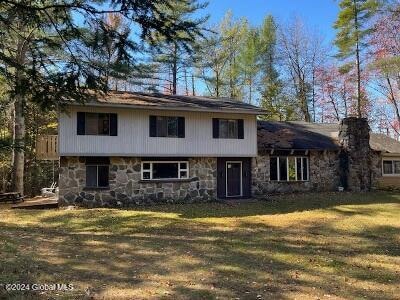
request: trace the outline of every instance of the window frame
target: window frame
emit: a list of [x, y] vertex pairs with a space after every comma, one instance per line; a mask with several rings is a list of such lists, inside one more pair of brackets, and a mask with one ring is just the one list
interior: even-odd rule
[[[183, 116], [175, 115], [149, 115], [149, 137], [160, 138], [185, 138], [185, 134], [186, 118]], [[170, 134], [172, 128], [174, 128], [174, 134]], [[166, 125], [164, 126], [158, 126], [160, 125]]]
[[[109, 113], [91, 112], [84, 112], [85, 116], [85, 130], [84, 135], [97, 136], [110, 136], [111, 134], [111, 114]], [[101, 133], [99, 133], [99, 116], [100, 114], [104, 115], [108, 115], [108, 132], [107, 134]], [[88, 115], [96, 115], [97, 127], [96, 125], [97, 131], [97, 133], [96, 134], [90, 133], [89, 134], [87, 130], [88, 128]]]
[[[233, 119], [223, 118], [219, 118], [218, 121], [219, 122], [218, 127], [218, 135], [220, 139], [239, 139], [239, 119]], [[221, 127], [221, 122], [226, 122], [227, 124], [227, 133], [228, 133], [226, 137], [221, 136], [221, 131], [222, 125]], [[234, 127], [236, 130], [236, 136], [231, 136], [229, 135], [230, 131], [230, 126], [229, 128], [230, 123], [234, 123], [233, 122], [235, 123]]]
[[[382, 159], [381, 166], [381, 168], [382, 176], [391, 177], [400, 177], [400, 173], [395, 173], [395, 162], [400, 162], [400, 159]], [[384, 170], [384, 162], [391, 162], [392, 168], [392, 173], [385, 173]]]
[[[86, 178], [85, 183], [85, 188], [109, 188], [109, 179], [110, 169], [108, 164], [86, 164], [85, 169], [85, 174]], [[87, 183], [87, 179], [88, 167], [96, 167], [96, 186], [89, 186]], [[106, 167], [107, 169], [107, 173], [108, 177], [107, 182], [108, 184], [105, 186], [99, 186], [99, 167]]]
[[[100, 136], [105, 137], [118, 136], [118, 114], [110, 112], [101, 112], [93, 111], [95, 112], [81, 111], [76, 112], [76, 132], [78, 136]], [[92, 131], [96, 133], [89, 132], [89, 125], [88, 127], [90, 115], [95, 116], [92, 120], [94, 124], [96, 129]], [[102, 125], [100, 126], [100, 115], [104, 115], [104, 119], [107, 119], [107, 123], [101, 122]], [[107, 129], [106, 133], [104, 133], [104, 124], [107, 124]], [[102, 130], [98, 130], [101, 128], [102, 126]]]
[[[141, 180], [146, 181], [158, 181], [179, 180], [188, 180], [189, 178], [189, 163], [190, 162], [182, 160], [184, 161], [142, 161], [141, 164]], [[158, 163], [168, 164], [167, 163], [173, 164], [177, 163], [178, 165], [178, 177], [176, 178], [153, 178], [153, 164], [157, 164]], [[148, 169], [144, 169], [144, 164], [150, 164], [150, 168]], [[186, 172], [187, 176], [183, 177], [181, 176], [181, 172]], [[145, 172], [146, 173], [150, 174], [149, 178], [144, 178], [144, 177]], [[180, 164], [186, 164], [186, 168], [182, 168]]]
[[[309, 157], [307, 156], [285, 156], [270, 156], [270, 160], [272, 157], [276, 158], [277, 178], [276, 180], [272, 180], [271, 177], [271, 169], [270, 167], [269, 176], [269, 181], [278, 182], [306, 182], [310, 181], [309, 162]], [[280, 177], [280, 160], [284, 158], [285, 160], [286, 158], [286, 180], [281, 180]], [[295, 168], [295, 180], [289, 180], [289, 158], [293, 158], [295, 163], [294, 170]], [[299, 158], [301, 162], [300, 171], [301, 169], [301, 180], [298, 180], [298, 164], [297, 162]], [[307, 178], [305, 181], [304, 176], [304, 159], [306, 159], [306, 162]]]

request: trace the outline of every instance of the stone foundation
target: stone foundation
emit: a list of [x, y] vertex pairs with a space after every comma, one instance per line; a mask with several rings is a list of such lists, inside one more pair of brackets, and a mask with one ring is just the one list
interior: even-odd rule
[[252, 192], [255, 197], [262, 197], [269, 194], [282, 193], [304, 192], [311, 191], [337, 191], [339, 186], [339, 159], [337, 151], [320, 152], [312, 151], [309, 155], [309, 181], [291, 181], [287, 182], [281, 181], [270, 181], [270, 155], [260, 155], [252, 160]]
[[216, 196], [216, 173], [217, 163], [216, 158], [191, 158], [188, 160], [189, 164], [189, 180], [169, 182], [149, 182], [141, 181], [141, 158], [110, 157], [109, 189], [91, 189], [85, 188], [86, 178], [86, 173], [85, 158], [73, 157], [62, 157], [60, 161], [59, 194], [59, 201], [60, 205], [74, 205], [88, 207], [130, 207], [136, 205], [149, 205], [158, 203], [195, 202], [202, 202], [215, 200]]

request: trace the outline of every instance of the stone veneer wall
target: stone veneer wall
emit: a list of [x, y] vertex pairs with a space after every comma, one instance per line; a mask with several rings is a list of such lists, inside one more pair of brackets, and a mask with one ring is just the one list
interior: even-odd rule
[[339, 137], [339, 141], [343, 150], [345, 164], [347, 165], [342, 169], [343, 175], [347, 181], [347, 189], [351, 191], [368, 191], [376, 186], [377, 178], [381, 174], [377, 170], [377, 153], [370, 148], [370, 128], [367, 119], [363, 118], [350, 117], [342, 120], [340, 124]]
[[291, 181], [293, 182], [286, 182], [270, 181], [270, 155], [260, 155], [257, 157], [252, 159], [252, 192], [255, 197], [262, 197], [269, 194], [314, 191], [337, 191], [339, 184], [339, 157], [337, 152], [333, 151], [321, 152], [311, 151], [309, 155], [309, 181], [301, 182]]
[[210, 201], [215, 199], [216, 195], [216, 176], [217, 162], [216, 158], [189, 158], [189, 169], [190, 180], [180, 182], [147, 182], [141, 181], [141, 158], [110, 157], [110, 174], [109, 189], [85, 189], [86, 175], [85, 157], [61, 157], [60, 164], [59, 191], [59, 201], [60, 205], [75, 205], [87, 207], [128, 207], [136, 205], [141, 205], [172, 202], [191, 202]]

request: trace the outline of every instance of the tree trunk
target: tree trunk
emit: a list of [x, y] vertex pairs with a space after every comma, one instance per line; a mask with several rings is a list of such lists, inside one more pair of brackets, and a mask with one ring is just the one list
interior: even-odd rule
[[252, 80], [253, 79], [249, 78], [249, 104], [252, 104]]
[[187, 97], [189, 94], [188, 84], [187, 71], [185, 66], [184, 68], [184, 75], [185, 87], [185, 91]]
[[361, 106], [361, 74], [360, 57], [359, 40], [359, 36], [358, 29], [359, 31], [358, 16], [358, 12], [356, 0], [353, 0], [354, 8], [354, 18], [356, 33], [356, 58], [357, 78], [357, 114], [360, 119], [362, 117]]
[[13, 151], [13, 176], [12, 185], [13, 191], [18, 192], [22, 194], [24, 193], [24, 162], [25, 130], [25, 121], [24, 112], [25, 102], [23, 96], [19, 94], [16, 94], [14, 100], [14, 124], [13, 137], [14, 144]]
[[[26, 89], [24, 81], [22, 71], [16, 68], [15, 75], [16, 80], [14, 88], [15, 90], [14, 102], [13, 103], [14, 107], [13, 134], [12, 173], [12, 187], [13, 191], [24, 194], [24, 175], [25, 153], [25, 117], [24, 113], [25, 107], [24, 89]], [[27, 47], [27, 41], [21, 40], [18, 43], [17, 52], [16, 56], [18, 64], [22, 67], [25, 62]]]
[[174, 44], [173, 61], [172, 74], [173, 78], [172, 87], [172, 94], [175, 95], [177, 94], [177, 48], [176, 44]]
[[396, 99], [394, 90], [389, 77], [387, 75], [386, 78], [388, 85], [389, 89], [389, 93], [390, 101], [391, 101], [394, 108], [396, 115], [397, 121], [400, 125], [400, 113], [398, 105]]
[[315, 69], [313, 66], [312, 77], [312, 102], [313, 116], [313, 120], [314, 124], [316, 121], [316, 117], [315, 102], [316, 95], [315, 88], [316, 83], [315, 82]]
[[194, 76], [192, 73], [191, 77], [192, 81], [192, 96], [196, 96], [195, 91], [195, 89]]
[[299, 94], [300, 99], [301, 107], [304, 117], [305, 122], [311, 122], [307, 100], [307, 96], [306, 85], [305, 81], [301, 78], [299, 78], [300, 80], [300, 96]]
[[216, 76], [216, 96], [218, 99], [219, 95], [219, 74], [217, 71]]

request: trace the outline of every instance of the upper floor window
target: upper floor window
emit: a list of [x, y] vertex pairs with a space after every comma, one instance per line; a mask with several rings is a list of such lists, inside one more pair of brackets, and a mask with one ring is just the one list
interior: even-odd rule
[[270, 157], [270, 180], [275, 181], [309, 181], [309, 167], [308, 157], [303, 157], [285, 156], [279, 157]]
[[86, 157], [86, 187], [93, 188], [105, 188], [109, 186], [109, 166], [110, 162], [108, 157]]
[[220, 119], [214, 118], [213, 121], [213, 138], [232, 139], [243, 139], [244, 137], [244, 123], [243, 119]]
[[400, 175], [400, 160], [383, 160], [382, 165], [382, 169], [383, 175], [396, 175], [396, 176]]
[[162, 137], [181, 138], [185, 138], [185, 117], [165, 116], [150, 116], [149, 121], [150, 137]]
[[118, 128], [117, 114], [109, 113], [97, 113], [81, 112], [77, 112], [77, 135], [98, 135], [113, 136], [117, 136], [117, 126]]

